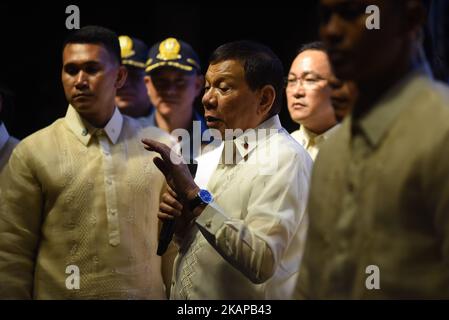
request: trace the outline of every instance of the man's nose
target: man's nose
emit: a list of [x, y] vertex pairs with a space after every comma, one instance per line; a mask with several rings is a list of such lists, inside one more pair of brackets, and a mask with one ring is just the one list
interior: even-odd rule
[[305, 96], [305, 90], [303, 84], [298, 80], [295, 84], [293, 88], [291, 89], [294, 97], [297, 98]]
[[75, 82], [75, 86], [77, 89], [81, 89], [87, 87], [88, 87], [88, 78], [86, 73], [82, 71], [81, 71], [77, 74]]
[[215, 95], [214, 94], [212, 89], [206, 90], [202, 98], [202, 103], [205, 109], [205, 110], [209, 110], [213, 109], [217, 107], [217, 99]]

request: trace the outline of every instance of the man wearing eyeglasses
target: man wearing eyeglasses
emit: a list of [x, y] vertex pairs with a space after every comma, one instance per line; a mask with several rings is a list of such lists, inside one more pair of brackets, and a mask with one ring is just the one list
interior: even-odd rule
[[[181, 40], [173, 38], [168, 38], [153, 45], [149, 51], [148, 58], [146, 65], [146, 74], [145, 81], [151, 101], [155, 108], [154, 113], [149, 117], [149, 122], [176, 137], [180, 142], [182, 152], [184, 159], [190, 163], [190, 160], [195, 158], [198, 154], [201, 143], [193, 144], [193, 137], [196, 136], [194, 130], [194, 120], [199, 128], [199, 133], [203, 133], [207, 128], [204, 118], [194, 109], [195, 100], [201, 92], [204, 84], [204, 78], [201, 72], [200, 62], [197, 54], [189, 44]], [[179, 129], [187, 130], [189, 138], [179, 135]]]
[[331, 82], [335, 79], [329, 59], [324, 46], [321, 42], [314, 42], [302, 46], [297, 56], [292, 64], [287, 78], [286, 89], [287, 102], [290, 115], [293, 121], [300, 124], [300, 129], [291, 134], [308, 152], [314, 161], [319, 151], [320, 145], [332, 135], [338, 127], [338, 123], [336, 117], [332, 104], [332, 89]]

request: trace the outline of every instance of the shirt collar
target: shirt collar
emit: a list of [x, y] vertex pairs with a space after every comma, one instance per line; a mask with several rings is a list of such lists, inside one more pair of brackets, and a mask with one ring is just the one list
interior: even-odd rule
[[0, 152], [6, 144], [10, 137], [8, 132], [4, 124], [2, 123], [0, 123]]
[[116, 107], [114, 111], [113, 115], [105, 127], [104, 130], [106, 134], [109, 138], [112, 143], [116, 144], [120, 135], [122, 129], [123, 123], [123, 117], [119, 111], [117, 107]]
[[[265, 141], [275, 133], [277, 133], [283, 129], [280, 122], [279, 116], [275, 115], [262, 123], [257, 127], [253, 130], [248, 130], [246, 131], [238, 137], [233, 140], [239, 153], [242, 158], [243, 158], [247, 155], [253, 150], [257, 147], [257, 145]], [[261, 134], [262, 130], [266, 130], [265, 134]]]
[[[75, 135], [84, 145], [88, 144], [95, 133], [100, 128], [96, 128], [83, 119], [73, 107], [69, 105], [65, 118], [65, 120], [68, 126]], [[116, 107], [113, 114], [111, 118], [103, 129], [105, 133], [112, 143], [116, 144], [120, 135], [122, 129], [123, 121], [123, 117], [119, 111], [117, 107]]]
[[301, 125], [299, 130], [301, 135], [305, 138], [306, 142], [306, 145], [308, 145], [310, 140], [314, 139], [315, 143], [319, 143], [319, 142], [327, 140], [330, 136], [334, 134], [334, 133], [340, 126], [340, 124], [337, 124], [332, 127], [326, 131], [321, 134], [318, 134], [314, 133], [306, 128], [305, 127], [304, 125]]
[[384, 95], [381, 99], [366, 115], [359, 119], [355, 119], [351, 118], [353, 129], [360, 130], [366, 137], [373, 147], [377, 147], [395, 121], [405, 109], [415, 101], [417, 97], [422, 95], [423, 84], [429, 79], [427, 73], [421, 69], [417, 69], [411, 72]]

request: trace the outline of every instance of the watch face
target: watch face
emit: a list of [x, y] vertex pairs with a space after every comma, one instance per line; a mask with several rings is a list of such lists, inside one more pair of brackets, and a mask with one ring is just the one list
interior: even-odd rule
[[199, 196], [203, 202], [208, 203], [212, 202], [213, 198], [213, 196], [206, 190], [201, 189], [199, 193]]

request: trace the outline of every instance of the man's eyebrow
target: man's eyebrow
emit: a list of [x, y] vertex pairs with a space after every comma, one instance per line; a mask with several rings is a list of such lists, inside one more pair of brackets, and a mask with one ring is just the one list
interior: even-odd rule
[[317, 73], [313, 71], [305, 71], [303, 74], [303, 76], [311, 75], [320, 77], [321, 76]]
[[[305, 71], [303, 72], [299, 75], [299, 78], [300, 77], [304, 77], [310, 75], [318, 77], [323, 77], [317, 73], [313, 71]], [[289, 72], [289, 75], [296, 76], [298, 77], [297, 73]]]
[[[215, 78], [213, 82], [220, 82], [224, 80], [233, 80], [235, 78], [233, 74], [231, 73], [222, 73], [224, 74], [220, 74], [217, 78]], [[205, 79], [206, 81], [211, 82], [209, 77], [206, 76]]]

